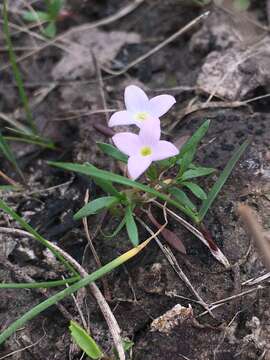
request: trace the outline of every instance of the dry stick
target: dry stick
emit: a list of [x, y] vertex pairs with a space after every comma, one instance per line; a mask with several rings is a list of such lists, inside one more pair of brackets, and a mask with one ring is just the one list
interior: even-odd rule
[[16, 120], [11, 118], [5, 114], [1, 112], [0, 113], [0, 119], [4, 120], [5, 121], [16, 128], [19, 129], [24, 132], [28, 134], [30, 134], [30, 132], [28, 128]]
[[243, 221], [246, 228], [255, 241], [258, 251], [262, 258], [264, 264], [267, 269], [270, 270], [270, 248], [269, 243], [266, 238], [262, 226], [261, 226], [256, 218], [256, 215], [254, 211], [248, 205], [240, 204], [238, 207], [237, 211]]
[[[34, 281], [30, 276], [25, 273], [23, 269], [15, 265], [8, 261], [5, 257], [0, 255], [0, 262], [5, 268], [14, 273], [18, 281], [30, 283], [34, 283]], [[58, 303], [56, 304], [55, 304], [64, 317], [69, 321], [73, 318], [72, 316], [66, 309], [62, 304]], [[42, 288], [34, 288], [33, 290], [48, 298], [50, 297], [50, 294], [48, 294], [46, 289]], [[0, 227], [0, 232], [11, 233], [15, 233], [11, 231], [5, 231], [8, 230], [14, 230], [12, 229], [4, 228]], [[27, 233], [26, 232], [27, 236], [31, 234]], [[19, 234], [16, 231], [15, 234]]]
[[0, 170], [0, 177], [1, 177], [9, 183], [10, 185], [18, 187], [20, 186], [17, 182], [10, 178], [10, 177]]
[[[209, 245], [208, 241], [207, 241], [202, 233], [189, 223], [170, 209], [167, 209], [167, 212], [173, 217], [187, 229], [192, 233], [206, 245], [210, 251], [213, 256], [218, 260], [228, 269], [230, 266], [230, 264], [228, 260], [224, 254], [223, 254], [219, 248], [217, 250], [213, 251]], [[154, 200], [151, 202], [161, 208], [164, 207], [158, 201]]]
[[[97, 253], [93, 244], [93, 242], [90, 235], [88, 226], [87, 217], [82, 218], [84, 229], [89, 246], [93, 255], [98, 268], [102, 268], [102, 264]], [[107, 300], [111, 298], [110, 294], [109, 289], [108, 283], [106, 277], [102, 277], [103, 289], [104, 289], [105, 297]], [[86, 205], [88, 203], [89, 199], [89, 190], [87, 189], [84, 201]]]
[[256, 278], [253, 278], [246, 281], [241, 284], [243, 286], [252, 286], [259, 283], [269, 279], [270, 277], [270, 272], [267, 273]]
[[170, 249], [163, 245], [158, 238], [154, 233], [150, 227], [143, 221], [140, 218], [136, 217], [137, 221], [152, 235], [163, 253], [172, 267], [176, 273], [189, 289], [196, 297], [197, 298], [199, 303], [213, 316], [208, 306], [195, 289], [189, 280], [180, 267], [176, 259]]
[[[259, 285], [258, 287], [242, 292], [238, 294], [236, 294], [227, 298], [225, 298], [211, 304], [210, 305], [210, 309], [211, 311], [221, 306], [222, 306], [229, 301], [234, 300], [238, 298], [251, 293], [265, 288], [264, 286]], [[197, 316], [197, 317], [201, 317], [209, 313], [206, 311]]]
[[[120, 10], [116, 13], [103, 19], [97, 21], [90, 24], [85, 24], [72, 29], [58, 36], [54, 39], [45, 43], [45, 44], [41, 46], [36, 50], [23, 55], [17, 58], [17, 63], [18, 63], [35, 54], [46, 48], [51, 45], [56, 46], [55, 44], [59, 41], [63, 41], [68, 36], [77, 32], [81, 32], [85, 31], [101, 26], [107, 25], [120, 19], [127, 15], [136, 9], [140, 5], [145, 1], [143, 0], [136, 0], [130, 4]], [[0, 72], [6, 69], [11, 65], [7, 64], [7, 65], [0, 68]], [[65, 47], [64, 49], [66, 51]], [[56, 45], [59, 46], [61, 45]]]
[[[119, 355], [119, 360], [125, 360], [125, 353], [122, 342], [120, 334], [121, 330], [107, 302], [99, 289], [95, 283], [91, 283], [88, 285], [92, 293], [95, 298], [106, 321], [113, 339], [116, 348]], [[63, 250], [53, 243], [51, 242], [51, 246], [69, 262], [79, 273], [83, 277], [87, 276], [88, 274], [76, 260], [71, 256]], [[28, 236], [32, 238], [36, 238], [33, 235], [24, 230], [8, 228], [4, 228], [0, 227], [0, 232], [12, 233], [18, 235]]]
[[181, 35], [197, 24], [199, 22], [205, 18], [210, 14], [210, 11], [207, 11], [194, 19], [175, 33], [169, 37], [152, 49], [143, 55], [139, 57], [127, 65], [126, 67], [119, 71], [111, 71], [113, 70], [102, 68], [110, 74], [118, 76], [123, 74], [129, 70], [129, 69], [143, 61], [155, 53], [160, 50], [165, 46], [176, 39]]

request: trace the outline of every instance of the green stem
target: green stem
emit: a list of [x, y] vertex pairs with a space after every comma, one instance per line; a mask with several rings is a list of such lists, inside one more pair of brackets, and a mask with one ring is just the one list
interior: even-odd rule
[[67, 279], [61, 280], [55, 280], [44, 282], [23, 283], [4, 283], [0, 284], [0, 289], [22, 289], [41, 288], [45, 288], [56, 287], [61, 286], [67, 284], [71, 284], [79, 280], [81, 278], [77, 276], [78, 277], [72, 277]]

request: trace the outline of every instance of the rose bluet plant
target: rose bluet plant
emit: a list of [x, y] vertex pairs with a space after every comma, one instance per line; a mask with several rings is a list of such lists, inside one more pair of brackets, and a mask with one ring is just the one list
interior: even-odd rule
[[76, 220], [95, 214], [105, 209], [112, 215], [120, 218], [119, 224], [112, 234], [116, 236], [125, 226], [132, 245], [137, 246], [139, 242], [139, 234], [135, 219], [142, 210], [147, 212], [151, 203], [155, 206], [155, 199], [163, 201], [166, 206], [171, 207], [181, 212], [184, 217], [189, 218], [194, 225], [198, 226], [201, 232], [198, 237], [203, 243], [207, 245], [213, 255], [227, 267], [228, 261], [215, 244], [202, 223], [205, 216], [216, 197], [228, 178], [235, 165], [247, 147], [249, 142], [245, 141], [235, 152], [209, 193], [202, 188], [199, 182], [200, 178], [211, 175], [216, 169], [201, 166], [195, 162], [195, 156], [199, 146], [209, 127], [210, 121], [206, 120], [195, 132], [181, 148], [177, 149], [174, 144], [166, 140], [160, 140], [161, 131], [160, 127], [161, 123], [160, 119], [172, 106], [175, 102], [174, 96], [162, 95], [149, 99], [143, 90], [133, 84], [125, 89], [125, 100], [126, 110], [119, 111], [112, 115], [109, 121], [109, 126], [126, 125], [137, 125], [139, 133], [125, 132], [116, 133], [112, 138], [114, 145], [103, 143], [97, 144], [104, 153], [122, 163], [126, 169], [123, 173], [128, 175], [123, 176], [104, 170], [99, 169], [91, 164], [79, 164], [50, 162], [51, 165], [67, 170], [89, 175], [94, 181], [106, 194], [91, 201], [80, 209], [74, 216]]

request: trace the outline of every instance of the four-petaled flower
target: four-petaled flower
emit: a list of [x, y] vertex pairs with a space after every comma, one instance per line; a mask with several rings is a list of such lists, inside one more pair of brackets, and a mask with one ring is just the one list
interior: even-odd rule
[[148, 120], [157, 119], [163, 115], [174, 105], [176, 101], [174, 97], [170, 95], [159, 95], [154, 97], [150, 100], [143, 90], [138, 87], [134, 85], [129, 85], [125, 90], [124, 101], [125, 99], [126, 110], [119, 111], [113, 114], [110, 119], [108, 124], [110, 127], [120, 125], [128, 125], [135, 124], [141, 129]]
[[153, 119], [146, 123], [140, 130], [139, 135], [127, 132], [118, 133], [112, 137], [112, 139], [117, 148], [124, 153], [129, 156], [128, 163], [128, 172], [131, 179], [137, 179], [150, 165], [154, 161], [162, 160], [176, 155], [180, 152], [178, 150], [171, 142], [160, 140], [160, 129], [159, 120]]

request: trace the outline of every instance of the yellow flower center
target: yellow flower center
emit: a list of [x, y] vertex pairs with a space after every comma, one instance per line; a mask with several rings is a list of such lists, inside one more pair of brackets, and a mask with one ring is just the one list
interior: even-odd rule
[[152, 150], [149, 146], [145, 146], [141, 148], [140, 152], [142, 156], [148, 156], [152, 154]]
[[136, 120], [143, 121], [147, 119], [148, 115], [148, 113], [146, 112], [138, 112], [135, 116]]

